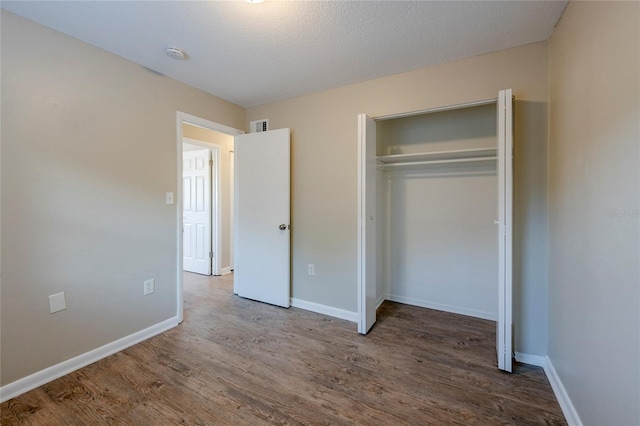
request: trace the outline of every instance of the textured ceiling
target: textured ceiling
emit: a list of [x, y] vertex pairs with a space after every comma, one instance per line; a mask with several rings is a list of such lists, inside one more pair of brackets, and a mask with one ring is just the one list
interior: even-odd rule
[[[235, 1], [1, 1], [2, 8], [101, 48], [168, 76], [242, 106], [248, 107], [379, 77], [547, 39], [551, 34], [566, 5], [564, 1], [269, 1], [259, 4]], [[176, 46], [188, 53], [188, 61], [172, 60], [164, 54], [165, 46]]]

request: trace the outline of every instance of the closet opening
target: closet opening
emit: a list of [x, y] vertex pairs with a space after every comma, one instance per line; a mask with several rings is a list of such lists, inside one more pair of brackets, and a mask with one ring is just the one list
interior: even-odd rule
[[359, 116], [360, 145], [359, 192], [360, 233], [359, 244], [359, 332], [365, 334], [374, 323], [376, 309], [386, 300], [495, 321], [497, 326], [497, 355], [499, 368], [508, 371], [512, 369], [511, 269], [512, 90], [500, 91], [498, 98], [410, 113], [374, 118]]

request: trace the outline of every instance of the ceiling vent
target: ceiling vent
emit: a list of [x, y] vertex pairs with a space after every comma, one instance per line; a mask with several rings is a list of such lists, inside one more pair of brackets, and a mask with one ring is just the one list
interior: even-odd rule
[[263, 132], [267, 131], [269, 130], [268, 125], [268, 119], [264, 119], [260, 120], [250, 121], [250, 133]]

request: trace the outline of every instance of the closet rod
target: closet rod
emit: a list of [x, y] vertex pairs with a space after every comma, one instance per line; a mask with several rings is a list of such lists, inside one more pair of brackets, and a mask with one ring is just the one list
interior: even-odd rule
[[497, 98], [489, 99], [453, 105], [438, 107], [416, 111], [387, 115], [382, 116], [372, 117], [374, 120], [379, 121], [399, 118], [431, 113], [442, 112], [452, 110], [461, 109], [492, 104], [496, 104], [498, 99]]
[[390, 163], [382, 164], [383, 168], [404, 166], [415, 165], [443, 164], [452, 163], [474, 162], [492, 160], [497, 160], [497, 156], [489, 156], [487, 157], [468, 158], [458, 159], [434, 160], [419, 161], [398, 163]]

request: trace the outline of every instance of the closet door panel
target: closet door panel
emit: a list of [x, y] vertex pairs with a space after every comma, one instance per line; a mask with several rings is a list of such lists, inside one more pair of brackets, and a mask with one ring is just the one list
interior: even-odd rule
[[498, 223], [499, 257], [499, 280], [497, 338], [497, 346], [498, 368], [510, 372], [512, 371], [513, 338], [512, 311], [512, 213], [513, 203], [512, 199], [513, 189], [513, 104], [512, 89], [499, 91], [498, 104], [498, 199], [499, 216]]
[[377, 255], [376, 247], [377, 237], [376, 211], [377, 207], [377, 187], [376, 130], [375, 121], [364, 114], [359, 114], [358, 119], [359, 138], [358, 145], [358, 180], [359, 195], [358, 202], [358, 249], [359, 254], [358, 259], [358, 332], [365, 335], [376, 321], [377, 279], [376, 275], [377, 269], [376, 265]]

